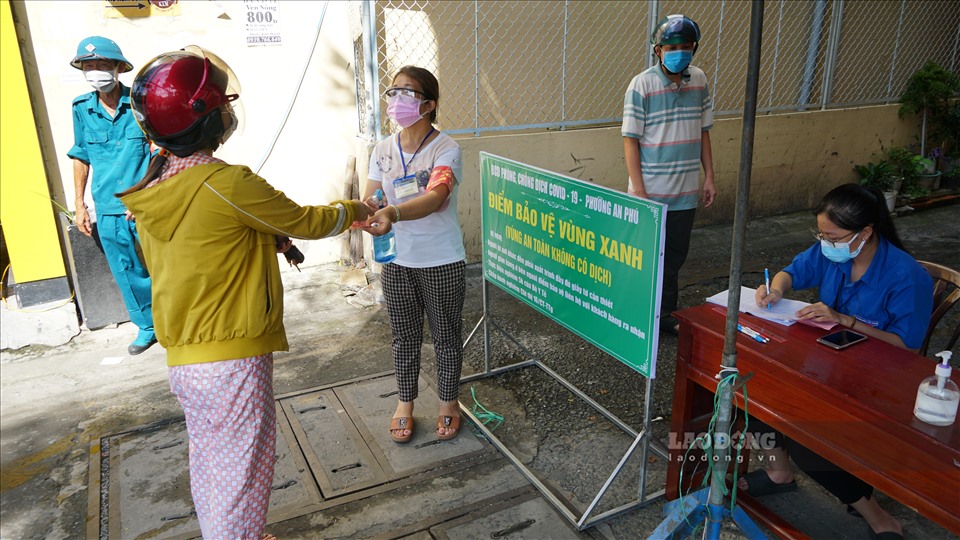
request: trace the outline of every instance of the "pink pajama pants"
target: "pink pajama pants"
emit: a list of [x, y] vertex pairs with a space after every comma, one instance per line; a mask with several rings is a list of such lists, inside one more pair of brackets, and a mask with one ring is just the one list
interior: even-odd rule
[[251, 358], [169, 367], [171, 390], [177, 397], [185, 413], [189, 442], [189, 460], [191, 493], [204, 539], [259, 539], [265, 525], [274, 470], [276, 439], [276, 415], [272, 385], [273, 361], [272, 353]]

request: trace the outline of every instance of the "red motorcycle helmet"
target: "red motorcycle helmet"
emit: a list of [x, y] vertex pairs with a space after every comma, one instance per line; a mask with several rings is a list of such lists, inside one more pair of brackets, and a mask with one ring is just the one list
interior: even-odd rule
[[188, 132], [206, 117], [219, 108], [239, 98], [240, 87], [235, 75], [229, 66], [216, 55], [198, 46], [188, 46], [181, 50], [162, 54], [147, 63], [136, 75], [131, 88], [131, 99], [134, 116], [141, 128], [148, 137], [162, 146], [163, 141], [176, 139]]

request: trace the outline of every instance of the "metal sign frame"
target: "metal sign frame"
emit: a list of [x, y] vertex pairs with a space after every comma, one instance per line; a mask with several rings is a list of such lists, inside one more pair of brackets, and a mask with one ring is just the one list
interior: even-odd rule
[[[581, 531], [611, 518], [653, 502], [664, 495], [664, 489], [647, 494], [647, 475], [648, 455], [652, 451], [664, 459], [668, 459], [666, 448], [651, 439], [652, 422], [651, 418], [653, 379], [645, 376], [645, 387], [643, 428], [639, 433], [538, 359], [512, 335], [492, 320], [490, 308], [489, 281], [484, 271], [482, 290], [482, 316], [464, 342], [464, 349], [483, 327], [484, 372], [462, 377], [460, 382], [465, 383], [503, 374], [512, 371], [529, 367], [537, 368], [574, 394], [619, 428], [635, 439], [585, 510], [582, 515], [554, 493], [542, 482], [467, 407], [461, 404], [461, 412], [468, 417], [497, 449], [529, 480], [550, 504], [573, 525]], [[637, 499], [596, 515], [592, 515], [599, 502], [628, 460], [639, 447], [641, 454], [638, 494]], [[495, 329], [527, 355], [528, 360], [491, 369], [490, 345], [491, 329]], [[662, 269], [663, 246], [661, 235], [658, 253], [658, 263]], [[583, 333], [563, 322], [570, 331], [583, 337]], [[657, 303], [659, 303], [659, 271], [657, 277]], [[650, 362], [656, 363], [656, 347]], [[609, 352], [598, 346], [601, 351], [614, 358]], [[484, 261], [486, 264], [486, 250], [484, 250]], [[486, 195], [482, 193], [482, 200], [486, 200]]]

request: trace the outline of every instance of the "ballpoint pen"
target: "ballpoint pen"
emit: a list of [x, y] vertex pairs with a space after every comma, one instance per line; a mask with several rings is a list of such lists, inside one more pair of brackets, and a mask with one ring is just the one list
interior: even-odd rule
[[756, 341], [762, 343], [767, 343], [770, 339], [765, 337], [758, 332], [750, 328], [738, 323], [737, 329], [746, 335], [750, 337]]
[[[770, 295], [771, 291], [770, 290], [770, 282], [769, 271], [766, 267], [764, 271], [765, 280], [766, 294]], [[771, 305], [768, 301], [767, 305], [767, 309], [771, 309]]]

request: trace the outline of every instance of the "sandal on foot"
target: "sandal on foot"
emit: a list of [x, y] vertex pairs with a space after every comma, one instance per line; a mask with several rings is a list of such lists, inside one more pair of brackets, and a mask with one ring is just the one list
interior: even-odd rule
[[[390, 436], [393, 441], [399, 443], [405, 443], [410, 441], [413, 435], [414, 425], [414, 421], [413, 417], [395, 417], [391, 419], [390, 428]], [[397, 434], [394, 432], [408, 430], [409, 434], [405, 436]]]
[[746, 491], [750, 496], [757, 497], [794, 491], [797, 489], [797, 485], [796, 480], [786, 483], [777, 483], [771, 480], [769, 476], [764, 469], [759, 469], [750, 472], [743, 476], [748, 486]]
[[[438, 417], [437, 429], [438, 427], [437, 435], [437, 439], [444, 441], [453, 439], [458, 435], [461, 421], [459, 414], [455, 416], [448, 416], [442, 415]], [[453, 433], [442, 434], [438, 431], [443, 428], [453, 429]]]
[[661, 317], [660, 322], [660, 331], [666, 333], [676, 336], [680, 335], [679, 334], [679, 321], [671, 315]]

